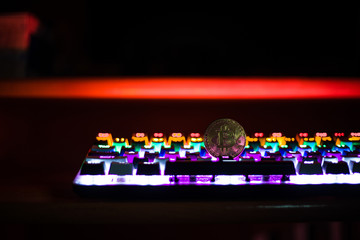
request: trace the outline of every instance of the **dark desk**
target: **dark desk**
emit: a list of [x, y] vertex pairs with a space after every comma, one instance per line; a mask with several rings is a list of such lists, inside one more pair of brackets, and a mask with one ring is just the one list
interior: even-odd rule
[[[360, 131], [356, 110], [360, 103], [358, 99], [338, 100], [223, 100], [219, 101], [211, 100], [139, 100], [31, 99], [1, 98], [0, 103], [0, 158], [2, 163], [0, 211], [2, 216], [1, 222], [8, 224], [7, 231], [31, 236], [44, 235], [53, 231], [58, 231], [58, 239], [63, 238], [67, 232], [58, 225], [52, 225], [45, 229], [39, 225], [31, 227], [27, 224], [57, 223], [105, 223], [107, 224], [89, 231], [87, 226], [76, 227], [68, 225], [67, 230], [77, 230], [75, 236], [95, 237], [116, 228], [127, 236], [138, 236], [157, 235], [164, 223], [168, 226], [165, 230], [161, 230], [163, 238], [189, 238], [183, 229], [195, 232], [192, 236], [199, 236], [212, 238], [229, 237], [240, 232], [245, 236], [260, 239], [267, 239], [278, 236], [284, 239], [302, 233], [317, 239], [335, 234], [345, 235], [352, 239], [359, 235], [359, 199], [331, 198], [281, 199], [274, 200], [258, 199], [253, 201], [232, 199], [217, 201], [213, 200], [175, 201], [148, 201], [139, 199], [130, 201], [116, 201], [100, 199], [82, 199], [72, 192], [72, 181], [81, 164], [86, 153], [98, 132], [111, 132], [119, 136], [129, 136], [134, 132], [188, 132], [196, 131], [203, 132], [211, 121], [224, 116], [237, 119], [248, 132], [261, 131], [265, 132], [282, 131], [286, 134], [294, 134], [298, 131]], [[159, 224], [154, 228], [148, 225], [153, 223]], [[212, 226], [219, 223], [227, 224], [217, 227]], [[199, 226], [191, 226], [195, 223], [206, 224]], [[124, 227], [112, 226], [119, 223]]]

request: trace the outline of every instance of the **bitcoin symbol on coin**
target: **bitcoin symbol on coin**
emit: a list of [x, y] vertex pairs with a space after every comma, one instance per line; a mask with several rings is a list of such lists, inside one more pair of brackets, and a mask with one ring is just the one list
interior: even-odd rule
[[227, 125], [222, 125], [218, 131], [217, 129], [218, 135], [218, 146], [221, 150], [226, 152], [227, 150], [235, 144], [234, 134], [229, 128]]
[[210, 154], [215, 157], [226, 156], [236, 157], [242, 152], [245, 146], [246, 139], [246, 135], [244, 129], [239, 123], [234, 120], [230, 119], [219, 119], [210, 124], [206, 131], [204, 135], [204, 139], [205, 147]]

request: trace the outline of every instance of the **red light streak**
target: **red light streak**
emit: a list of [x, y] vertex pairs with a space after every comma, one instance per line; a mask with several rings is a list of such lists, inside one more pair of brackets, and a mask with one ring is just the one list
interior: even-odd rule
[[31, 98], [84, 98], [107, 99], [331, 99], [360, 98], [360, 79], [334, 78], [87, 78], [63, 78], [65, 79], [57, 78], [53, 79], [29, 80], [0, 82], [0, 97]]

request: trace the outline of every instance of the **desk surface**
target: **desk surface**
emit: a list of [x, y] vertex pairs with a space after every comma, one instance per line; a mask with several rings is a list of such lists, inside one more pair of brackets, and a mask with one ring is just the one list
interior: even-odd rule
[[293, 134], [298, 130], [306, 130], [310, 131], [320, 129], [324, 131], [340, 130], [344, 131], [351, 130], [360, 131], [354, 108], [359, 105], [359, 100], [275, 101], [153, 101], [106, 100], [0, 99], [1, 144], [0, 153], [3, 171], [1, 178], [0, 190], [2, 195], [0, 208], [6, 217], [1, 221], [29, 223], [60, 222], [114, 223], [125, 222], [129, 223], [148, 222], [184, 222], [227, 223], [250, 222], [332, 220], [357, 219], [358, 199], [332, 198], [298, 199], [281, 199], [273, 200], [259, 199], [255, 201], [230, 199], [226, 200], [188, 201], [114, 201], [81, 199], [72, 190], [72, 181], [82, 162], [85, 155], [97, 132], [105, 131], [128, 135], [136, 131], [151, 131], [160, 130], [165, 132], [178, 131], [203, 131], [211, 120], [224, 116], [232, 117], [239, 120], [250, 131], [284, 131]]

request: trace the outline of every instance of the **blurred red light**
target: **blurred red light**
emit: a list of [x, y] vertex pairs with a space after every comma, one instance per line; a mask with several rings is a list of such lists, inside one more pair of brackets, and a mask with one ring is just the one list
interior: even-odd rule
[[68, 78], [60, 79], [52, 79], [17, 81], [8, 82], [4, 81], [0, 83], [0, 97], [18, 97], [41, 98], [96, 98], [119, 99], [305, 99], [360, 98], [360, 82], [354, 79], [318, 78], [209, 78], [72, 78]]

